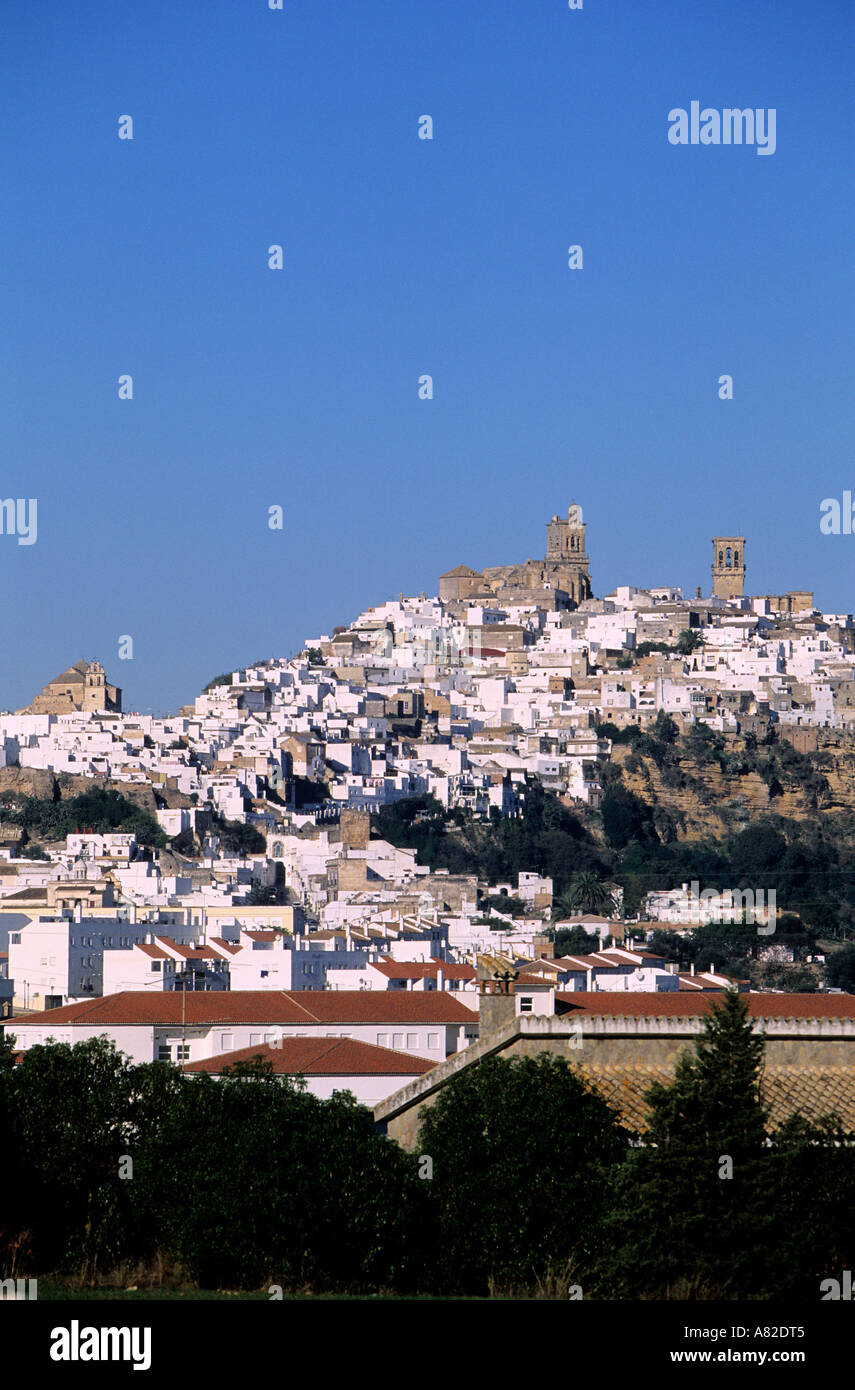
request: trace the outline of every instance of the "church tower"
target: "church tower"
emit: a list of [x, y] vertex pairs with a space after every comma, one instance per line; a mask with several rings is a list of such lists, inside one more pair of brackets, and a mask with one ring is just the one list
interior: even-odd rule
[[713, 538], [714, 553], [712, 570], [713, 586], [713, 596], [725, 598], [738, 598], [743, 596], [746, 570], [744, 559], [745, 537], [719, 537]]
[[586, 529], [580, 505], [574, 503], [569, 507], [567, 520], [555, 515], [547, 525], [547, 551], [545, 563], [547, 568], [552, 570], [552, 575], [557, 585], [568, 592], [574, 607], [592, 596], [592, 590], [589, 569], [589, 560], [586, 547]]

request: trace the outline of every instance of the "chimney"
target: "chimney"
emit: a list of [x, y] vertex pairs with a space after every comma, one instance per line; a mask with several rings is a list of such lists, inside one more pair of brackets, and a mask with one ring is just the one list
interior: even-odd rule
[[494, 965], [485, 963], [478, 967], [479, 1009], [479, 1036], [483, 1038], [503, 1028], [516, 1018], [515, 982], [518, 972], [513, 968], [497, 968], [498, 962]]
[[440, 967], [437, 972], [437, 981], [436, 987], [439, 992], [444, 991], [444, 970]]
[[690, 972], [691, 976], [695, 976], [695, 966], [694, 962], [691, 963]]

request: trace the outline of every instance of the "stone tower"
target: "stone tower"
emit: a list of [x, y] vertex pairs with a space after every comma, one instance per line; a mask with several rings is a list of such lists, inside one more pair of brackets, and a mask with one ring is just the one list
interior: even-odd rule
[[587, 569], [588, 565], [588, 558], [586, 550], [586, 528], [582, 518], [581, 508], [573, 503], [569, 508], [567, 521], [556, 515], [547, 525], [547, 560], [570, 562]]
[[555, 515], [547, 525], [547, 543], [546, 566], [552, 568], [554, 577], [559, 586], [566, 589], [575, 605], [591, 597], [592, 592], [586, 543], [586, 527], [582, 517], [582, 509], [574, 503], [569, 507], [567, 520]]
[[725, 598], [738, 598], [743, 595], [746, 569], [744, 557], [745, 538], [740, 536], [734, 537], [719, 537], [713, 538], [714, 553], [712, 571], [714, 596]]

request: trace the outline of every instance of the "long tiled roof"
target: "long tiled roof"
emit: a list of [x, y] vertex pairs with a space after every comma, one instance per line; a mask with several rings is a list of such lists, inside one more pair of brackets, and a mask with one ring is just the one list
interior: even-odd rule
[[[855, 1067], [784, 1066], [765, 1068], [760, 1087], [761, 1098], [770, 1108], [769, 1124], [773, 1129], [798, 1111], [813, 1122], [832, 1112], [838, 1115], [845, 1129], [855, 1131]], [[659, 1082], [667, 1086], [673, 1082], [673, 1071], [670, 1067], [645, 1064], [612, 1065], [575, 1063], [574, 1067], [585, 1080], [595, 1087], [607, 1102], [616, 1110], [629, 1128], [642, 1131], [646, 1128], [646, 1116], [649, 1106], [643, 1097], [654, 1083]]]
[[34, 1026], [43, 1029], [59, 1025], [78, 1024], [90, 1026], [180, 1024], [183, 1020], [189, 1025], [253, 1023], [290, 1024], [332, 1023], [477, 1024], [477, 1014], [444, 991], [287, 991], [263, 990], [255, 991], [158, 992], [126, 991], [15, 1019], [16, 1026]]
[[338, 1039], [321, 1036], [313, 1038], [299, 1037], [282, 1039], [279, 1046], [268, 1045], [243, 1048], [188, 1064], [184, 1071], [220, 1074], [224, 1067], [259, 1057], [269, 1060], [276, 1075], [353, 1076], [388, 1075], [403, 1076], [419, 1076], [432, 1069], [434, 1061], [352, 1039]]
[[[584, 1011], [590, 1015], [640, 1017], [700, 1017], [709, 1011], [720, 997], [713, 994], [685, 994], [679, 991], [649, 993], [628, 991], [574, 992], [558, 991], [555, 1002], [564, 1006], [562, 1012]], [[794, 993], [749, 993], [742, 995], [748, 1002], [749, 1015], [756, 1018], [831, 1019], [855, 1019], [855, 995], [846, 994]]]

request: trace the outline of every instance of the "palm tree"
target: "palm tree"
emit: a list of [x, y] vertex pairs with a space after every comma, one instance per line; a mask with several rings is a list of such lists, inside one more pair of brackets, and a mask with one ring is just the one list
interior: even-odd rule
[[579, 871], [574, 875], [568, 888], [560, 897], [557, 904], [560, 915], [570, 915], [574, 913], [590, 913], [603, 916], [614, 916], [617, 912], [617, 905], [614, 896], [605, 883], [592, 871]]

